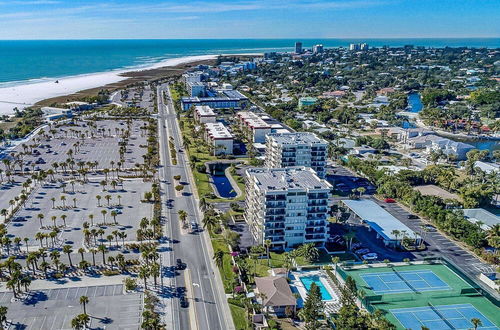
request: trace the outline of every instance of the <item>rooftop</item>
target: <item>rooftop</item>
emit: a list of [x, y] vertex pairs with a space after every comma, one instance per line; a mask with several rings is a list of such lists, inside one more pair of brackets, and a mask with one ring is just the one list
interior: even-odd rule
[[265, 306], [296, 306], [296, 299], [291, 290], [286, 278], [279, 276], [269, 276], [267, 277], [256, 277], [255, 280], [256, 285], [259, 292], [265, 295], [262, 304]]
[[319, 138], [316, 134], [307, 132], [300, 132], [296, 133], [276, 133], [268, 134], [266, 137], [276, 143], [284, 145], [310, 144], [322, 144], [327, 145], [328, 143], [326, 140]]
[[271, 126], [267, 123], [260, 117], [256, 114], [252, 112], [246, 111], [242, 111], [237, 113], [238, 117], [242, 120], [249, 126], [253, 128], [271, 128]]
[[415, 238], [415, 233], [408, 227], [373, 201], [364, 199], [358, 200], [343, 200], [343, 203], [346, 205], [358, 216], [380, 235], [387, 240], [393, 240], [402, 239], [401, 234], [397, 237], [392, 233], [395, 229], [400, 232], [405, 231], [410, 238]]
[[247, 170], [247, 176], [252, 178], [262, 191], [275, 191], [298, 190], [330, 190], [332, 187], [327, 181], [319, 178], [314, 170], [304, 167], [290, 167], [286, 168], [252, 168]]
[[200, 106], [195, 106], [195, 110], [198, 114], [200, 116], [214, 116], [216, 115], [212, 108], [206, 105], [202, 105]]
[[226, 139], [233, 138], [233, 136], [225, 126], [221, 123], [206, 123], [205, 126], [208, 133], [213, 139]]
[[472, 209], [463, 209], [463, 213], [465, 218], [471, 222], [475, 223], [480, 222], [482, 223], [481, 228], [485, 230], [488, 230], [494, 226], [500, 223], [500, 217], [484, 209], [480, 208], [476, 208]]
[[248, 98], [239, 92], [235, 90], [223, 90], [215, 96], [211, 97], [182, 97], [182, 102], [193, 102], [214, 101], [238, 101], [247, 100]]

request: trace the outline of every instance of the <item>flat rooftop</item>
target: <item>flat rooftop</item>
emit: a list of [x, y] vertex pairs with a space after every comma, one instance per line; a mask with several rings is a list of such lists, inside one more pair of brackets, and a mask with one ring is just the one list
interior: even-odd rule
[[327, 145], [328, 143], [326, 140], [319, 138], [316, 134], [307, 132], [300, 132], [296, 133], [276, 133], [268, 134], [266, 137], [276, 143], [283, 145], [287, 145], [308, 144], [306, 145], [318, 144]]
[[237, 113], [237, 114], [241, 120], [245, 122], [246, 124], [247, 125], [253, 128], [271, 128], [271, 126], [267, 123], [260, 117], [256, 114], [252, 112], [246, 111], [242, 111]]
[[246, 171], [247, 176], [252, 178], [253, 181], [258, 185], [260, 190], [265, 192], [295, 190], [330, 190], [332, 187], [327, 181], [319, 178], [314, 170], [304, 167], [290, 167], [286, 168], [253, 168]]
[[475, 208], [473, 209], [463, 209], [463, 213], [466, 219], [471, 222], [475, 223], [482, 222], [481, 228], [484, 230], [488, 230], [494, 226], [500, 223], [500, 217], [484, 209], [480, 208]]
[[195, 110], [198, 114], [200, 116], [214, 116], [216, 115], [212, 108], [206, 105], [202, 105], [200, 106], [195, 106]]
[[213, 139], [231, 139], [234, 137], [233, 136], [225, 126], [221, 123], [206, 123], [205, 126], [208, 133]]
[[224, 90], [216, 96], [210, 97], [183, 97], [182, 96], [181, 101], [185, 103], [186, 103], [209, 102], [211, 101], [213, 102], [222, 101], [240, 101], [249, 99], [246, 96], [235, 90]]
[[343, 200], [342, 202], [367, 224], [386, 240], [393, 240], [402, 239], [402, 234], [397, 237], [392, 233], [395, 229], [400, 232], [405, 231], [408, 236], [412, 239], [415, 239], [415, 232], [401, 222], [396, 218], [373, 201], [364, 199], [358, 200]]

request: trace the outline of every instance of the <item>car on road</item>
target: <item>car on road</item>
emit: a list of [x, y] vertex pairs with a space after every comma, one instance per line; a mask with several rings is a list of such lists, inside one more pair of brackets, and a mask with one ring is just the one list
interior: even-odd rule
[[66, 143], [65, 142], [61, 142], [60, 145], [61, 146], [66, 146]]
[[396, 203], [396, 200], [395, 200], [391, 198], [388, 198], [384, 199], [384, 202], [387, 203]]
[[190, 225], [191, 230], [193, 233], [198, 231], [199, 228], [197, 223], [193, 222], [191, 222]]
[[407, 218], [410, 219], [419, 219], [419, 217], [418, 216], [413, 214], [411, 214], [407, 215]]
[[188, 301], [184, 295], [183, 295], [181, 296], [180, 297], [180, 306], [183, 308], [187, 308], [189, 306], [189, 302]]
[[378, 259], [378, 255], [375, 253], [366, 253], [368, 254], [364, 254], [361, 258], [364, 260], [374, 260]]
[[176, 269], [178, 270], [182, 270], [186, 267], [185, 266], [181, 259], [179, 257], [176, 261]]

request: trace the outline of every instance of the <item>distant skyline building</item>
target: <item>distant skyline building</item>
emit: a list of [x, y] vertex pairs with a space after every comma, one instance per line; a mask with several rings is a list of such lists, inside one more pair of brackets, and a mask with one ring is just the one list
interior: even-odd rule
[[366, 43], [351, 43], [349, 46], [349, 50], [352, 51], [365, 51], [369, 49], [369, 45]]
[[314, 45], [312, 51], [313, 49], [313, 53], [316, 54], [323, 53], [324, 49], [323, 45], [321, 44], [316, 44], [318, 45]]
[[296, 42], [295, 45], [295, 53], [300, 54], [303, 52], [302, 43], [303, 42]]

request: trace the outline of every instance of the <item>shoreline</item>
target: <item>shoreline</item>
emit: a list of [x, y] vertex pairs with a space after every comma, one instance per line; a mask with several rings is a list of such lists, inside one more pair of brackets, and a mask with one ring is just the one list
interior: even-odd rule
[[168, 59], [142, 67], [122, 69], [57, 78], [48, 78], [43, 81], [0, 87], [0, 115], [13, 115], [15, 106], [20, 110], [35, 105], [45, 106], [55, 102], [65, 102], [64, 98], [69, 101], [73, 98], [86, 96], [103, 88], [116, 89], [132, 83], [147, 79], [151, 79], [162, 74], [169, 75], [178, 74], [182, 69], [182, 72], [191, 66], [215, 60], [219, 56], [260, 56], [263, 54], [257, 53], [250, 54], [216, 54], [189, 56]]

